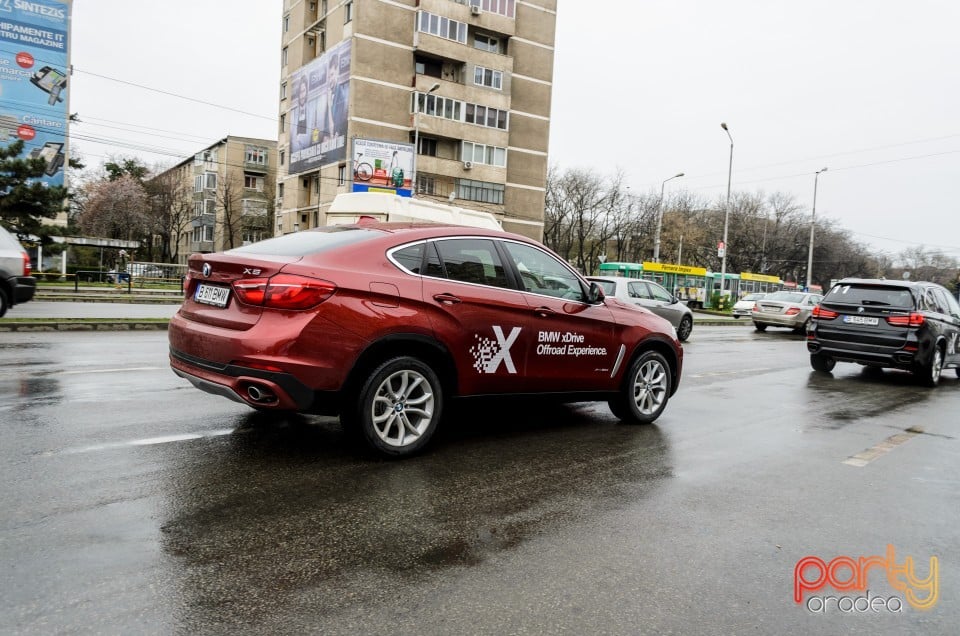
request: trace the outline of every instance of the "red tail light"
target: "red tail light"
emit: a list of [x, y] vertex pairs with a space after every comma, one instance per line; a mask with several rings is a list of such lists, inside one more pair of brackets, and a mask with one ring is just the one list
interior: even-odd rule
[[908, 315], [892, 315], [885, 318], [890, 325], [898, 326], [919, 327], [923, 325], [925, 321], [924, 315], [915, 312]]
[[31, 276], [32, 266], [31, 261], [29, 256], [25, 251], [22, 255], [23, 259], [23, 276]]
[[329, 298], [336, 290], [336, 286], [331, 282], [288, 274], [278, 274], [268, 278], [251, 278], [233, 282], [233, 288], [239, 300], [246, 304], [277, 309], [302, 310], [312, 308]]
[[789, 316], [796, 315], [800, 313], [800, 309], [793, 307], [795, 308], [790, 308], [785, 311], [784, 314]]
[[818, 305], [813, 308], [812, 315], [815, 318], [827, 320], [837, 318], [840, 313], [824, 308]]

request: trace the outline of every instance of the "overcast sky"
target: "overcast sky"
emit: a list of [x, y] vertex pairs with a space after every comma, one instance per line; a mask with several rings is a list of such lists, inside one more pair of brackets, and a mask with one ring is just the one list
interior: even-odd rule
[[[733, 191], [791, 192], [809, 209], [816, 170], [830, 168], [819, 180], [816, 215], [835, 219], [859, 240], [891, 253], [920, 244], [960, 257], [960, 36], [960, 3], [950, 0], [808, 0], [801, 2], [778, 0], [594, 0], [586, 2], [559, 1], [550, 149], [551, 163], [561, 168], [589, 167], [608, 175], [621, 168], [634, 191], [659, 191], [662, 180], [682, 171], [688, 176], [667, 183], [668, 191], [685, 188], [711, 198], [725, 196], [730, 143], [719, 123], [727, 122], [734, 140]], [[71, 109], [83, 122], [72, 129], [75, 143], [89, 164], [99, 164], [108, 156], [138, 156], [148, 163], [185, 157], [227, 134], [276, 138], [282, 0], [166, 0], [162, 3], [121, 0], [75, 0], [73, 4]], [[212, 106], [158, 93], [135, 85], [191, 97]]]

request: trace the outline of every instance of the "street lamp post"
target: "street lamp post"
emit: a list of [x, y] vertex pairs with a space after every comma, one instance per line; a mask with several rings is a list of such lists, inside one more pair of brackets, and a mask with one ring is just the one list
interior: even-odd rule
[[[413, 178], [412, 182], [413, 190], [413, 196], [416, 195], [418, 188], [417, 157], [419, 153], [419, 126], [421, 106], [419, 96], [415, 100], [414, 126], [415, 130], [414, 145], [413, 170]], [[440, 83], [434, 83], [424, 95], [427, 96], [440, 88]], [[425, 97], [424, 104], [427, 102]]]
[[660, 245], [661, 241], [661, 235], [663, 212], [663, 204], [665, 183], [671, 180], [685, 175], [681, 172], [667, 179], [662, 182], [661, 193], [658, 205], [657, 223], [656, 228], [654, 248], [653, 261], [655, 262], [659, 262]]
[[729, 217], [733, 154], [734, 144], [731, 134], [726, 123], [721, 123], [721, 127], [727, 134], [730, 141], [730, 152], [728, 168], [728, 180], [724, 219], [723, 242], [723, 248], [721, 270], [721, 284], [720, 282], [721, 297], [726, 286], [726, 272], [727, 252], [729, 251], [728, 238]]
[[809, 245], [806, 281], [806, 288], [809, 292], [812, 282], [812, 271], [813, 259], [816, 201], [818, 176], [829, 169], [825, 167], [815, 173], [815, 180], [813, 198]]

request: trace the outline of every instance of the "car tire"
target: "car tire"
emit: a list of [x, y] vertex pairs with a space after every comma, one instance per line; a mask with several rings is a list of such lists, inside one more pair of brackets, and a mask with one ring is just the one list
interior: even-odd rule
[[742, 316], [738, 315], [733, 315], [733, 317], [736, 321], [737, 320]]
[[758, 323], [754, 323], [755, 329], [755, 330], [759, 332], [763, 332], [766, 330], [767, 326], [766, 324]]
[[687, 340], [692, 332], [693, 324], [693, 320], [691, 316], [687, 315], [682, 318], [677, 329], [677, 337], [681, 342]]
[[820, 354], [810, 354], [810, 363], [812, 368], [817, 371], [827, 373], [831, 372], [835, 366], [836, 362], [833, 358]]
[[368, 445], [381, 454], [392, 457], [408, 456], [421, 450], [436, 432], [443, 408], [443, 390], [438, 377], [432, 369], [417, 358], [405, 356], [388, 360], [375, 369], [361, 387], [351, 408], [345, 415], [345, 424], [361, 435]]
[[648, 424], [656, 420], [666, 407], [671, 391], [671, 370], [666, 358], [656, 351], [644, 351], [632, 364], [625, 378], [619, 394], [608, 402], [611, 412], [622, 421], [632, 424]]
[[6, 313], [8, 309], [9, 305], [7, 297], [5, 291], [0, 287], [0, 317], [3, 317]]
[[941, 346], [935, 346], [929, 360], [926, 364], [920, 365], [914, 370], [914, 374], [919, 380], [922, 385], [933, 388], [938, 385], [943, 366], [943, 351]]

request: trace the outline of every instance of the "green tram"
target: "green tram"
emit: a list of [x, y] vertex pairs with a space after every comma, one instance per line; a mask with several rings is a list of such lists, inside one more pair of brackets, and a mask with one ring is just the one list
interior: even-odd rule
[[[721, 288], [721, 274], [698, 267], [645, 261], [641, 263], [607, 262], [599, 264], [599, 276], [616, 276], [652, 280], [658, 283], [693, 308], [712, 308], [712, 294], [707, 291], [719, 292]], [[728, 272], [725, 276], [727, 283], [726, 288], [735, 299], [747, 293], [777, 291], [784, 285], [778, 277], [745, 272], [737, 274]]]

